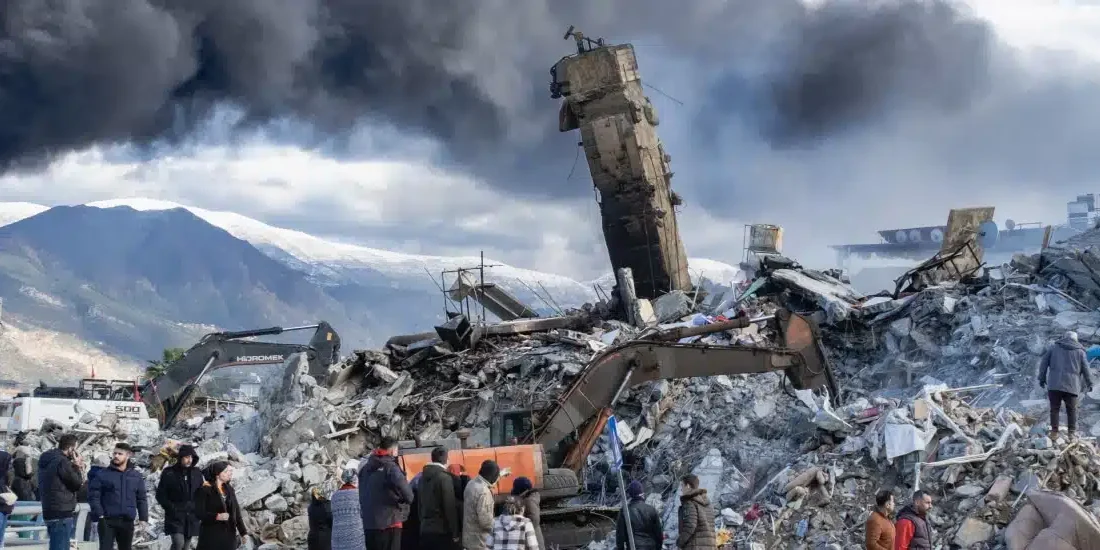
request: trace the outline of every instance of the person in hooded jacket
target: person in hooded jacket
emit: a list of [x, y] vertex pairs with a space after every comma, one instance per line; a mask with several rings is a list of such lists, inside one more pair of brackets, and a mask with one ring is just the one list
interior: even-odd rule
[[1068, 331], [1048, 348], [1040, 361], [1039, 378], [1039, 386], [1047, 389], [1050, 406], [1051, 439], [1057, 439], [1059, 431], [1059, 417], [1061, 406], [1064, 402], [1066, 408], [1068, 433], [1071, 439], [1076, 437], [1078, 396], [1082, 391], [1082, 381], [1086, 392], [1092, 392], [1093, 385], [1084, 348], [1078, 341], [1077, 332]]
[[523, 502], [515, 496], [510, 496], [504, 501], [502, 514], [493, 520], [490, 534], [487, 541], [487, 547], [491, 550], [538, 550], [539, 544], [533, 523], [524, 514]]
[[398, 441], [391, 437], [384, 437], [379, 446], [364, 462], [359, 471], [359, 498], [367, 550], [400, 550], [403, 523], [407, 518], [410, 505], [415, 498], [411, 487], [397, 463]]
[[[639, 481], [633, 481], [628, 485], [626, 492], [629, 500], [628, 509], [631, 523], [630, 528], [635, 544], [635, 550], [660, 550], [663, 545], [664, 535], [660, 515], [654, 507], [645, 502], [643, 486]], [[616, 550], [629, 550], [629, 537], [627, 531], [626, 514], [620, 513], [617, 523], [616, 538]]]
[[689, 474], [682, 478], [679, 514], [679, 534], [676, 542], [679, 549], [684, 550], [716, 550], [717, 546], [714, 511], [707, 496], [707, 490], [699, 488], [699, 477]]
[[345, 469], [341, 474], [342, 486], [331, 496], [331, 507], [333, 519], [332, 534], [332, 550], [366, 550], [357, 484], [357, 473], [355, 469]]
[[199, 536], [196, 550], [235, 550], [239, 545], [239, 539], [246, 535], [247, 531], [234, 489], [230, 483], [232, 476], [232, 469], [228, 462], [219, 461], [210, 465], [203, 471], [204, 481], [195, 498], [195, 514], [200, 523]]
[[189, 550], [199, 532], [199, 521], [195, 513], [195, 500], [198, 490], [203, 486], [204, 478], [202, 472], [197, 466], [200, 458], [192, 445], [181, 445], [178, 451], [175, 464], [163, 470], [156, 491], [156, 500], [164, 511], [164, 533], [171, 538], [171, 550]]
[[529, 478], [520, 476], [514, 480], [511, 495], [517, 497], [522, 503], [524, 507], [524, 514], [532, 523], [535, 530], [540, 549], [546, 550], [545, 542], [541, 528], [541, 497], [539, 492], [533, 488], [533, 484]]
[[307, 538], [307, 544], [308, 550], [332, 550], [332, 538], [333, 516], [331, 502], [317, 486], [311, 489], [311, 500], [307, 510], [309, 526], [309, 532]]

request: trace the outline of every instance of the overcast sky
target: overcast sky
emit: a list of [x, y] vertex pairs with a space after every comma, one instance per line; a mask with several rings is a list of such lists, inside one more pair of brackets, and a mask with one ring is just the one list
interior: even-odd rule
[[[913, 34], [902, 17], [854, 26], [824, 17], [800, 15], [802, 42], [790, 48], [790, 13], [744, 14], [699, 0], [694, 14], [669, 24], [668, 35], [644, 22], [657, 14], [624, 23], [636, 36], [618, 34], [615, 15], [585, 13], [591, 23], [576, 21], [586, 33], [635, 42], [642, 76], [661, 115], [659, 132], [672, 159], [673, 187], [685, 198], [679, 217], [688, 254], [734, 263], [741, 258], [743, 223], [758, 222], [783, 224], [788, 253], [811, 265], [832, 263], [827, 244], [875, 241], [877, 229], [945, 223], [949, 207], [996, 205], [999, 220], [1062, 222], [1066, 203], [1078, 192], [1099, 192], [1100, 155], [1095, 152], [1100, 122], [1100, 9], [1085, 2], [1046, 0], [971, 0], [968, 4], [990, 27], [926, 19], [914, 23], [926, 40], [884, 53], [879, 41]], [[423, 89], [441, 84], [429, 77], [409, 83], [412, 106], [386, 95], [381, 114], [369, 111], [352, 126], [331, 126], [332, 107], [300, 106], [260, 126], [241, 123], [269, 105], [242, 93], [205, 111], [183, 140], [166, 144], [164, 127], [128, 145], [134, 111], [112, 112], [108, 123], [75, 105], [62, 122], [0, 115], [0, 127], [42, 125], [29, 139], [0, 129], [0, 154], [15, 166], [0, 181], [0, 200], [63, 204], [136, 196], [170, 200], [207, 209], [233, 211], [277, 225], [378, 248], [435, 254], [485, 254], [516, 265], [585, 279], [609, 269], [585, 158], [575, 158], [578, 135], [544, 131], [556, 125], [559, 105], [547, 93], [548, 66], [572, 50], [556, 20], [536, 28], [537, 14], [517, 14], [517, 28], [498, 27], [499, 40], [538, 41], [510, 59], [511, 50], [485, 37], [456, 51], [478, 53], [476, 60], [448, 59], [448, 71], [467, 70], [463, 82], [480, 90], [462, 117], [439, 117], [415, 108]], [[784, 23], [733, 38], [728, 38], [740, 19], [766, 16]], [[427, 98], [437, 110], [466, 108], [453, 82], [447, 99]], [[857, 54], [864, 67], [843, 67], [822, 44], [837, 48], [833, 56]], [[781, 60], [753, 49], [781, 42], [789, 47]], [[0, 112], [12, 110], [12, 92], [0, 85]], [[865, 37], [839, 49], [837, 34], [850, 32]], [[711, 46], [719, 37], [730, 42], [717, 55]], [[831, 80], [815, 83], [811, 77], [832, 70]], [[866, 67], [871, 64], [894, 67], [873, 75]], [[745, 9], [759, 9], [757, 0], [739, 0]], [[296, 116], [315, 122], [308, 130], [299, 126]], [[538, 28], [534, 39], [519, 30]], [[15, 62], [0, 55], [0, 68]], [[135, 93], [132, 104], [149, 99]], [[20, 11], [16, 2], [1, 10]]]

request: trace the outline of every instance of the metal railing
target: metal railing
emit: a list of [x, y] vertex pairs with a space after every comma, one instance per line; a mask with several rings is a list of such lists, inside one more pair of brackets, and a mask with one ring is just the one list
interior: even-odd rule
[[[17, 501], [3, 534], [5, 538], [5, 548], [48, 548], [48, 537], [46, 533], [46, 526], [42, 516], [42, 506], [40, 502]], [[72, 542], [70, 548], [76, 548], [82, 550], [92, 550], [98, 548], [98, 543], [81, 541], [90, 510], [89, 505], [85, 503], [77, 504], [75, 522], [75, 547]], [[31, 519], [13, 519], [17, 517], [31, 517]]]

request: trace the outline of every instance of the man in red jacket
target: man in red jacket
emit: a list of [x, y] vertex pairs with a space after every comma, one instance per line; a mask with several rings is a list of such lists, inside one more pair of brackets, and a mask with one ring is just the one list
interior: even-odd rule
[[931, 528], [927, 518], [927, 513], [932, 507], [932, 498], [928, 493], [918, 490], [913, 495], [912, 503], [901, 510], [898, 514], [898, 518], [895, 524], [896, 533], [894, 546], [894, 550], [929, 550], [933, 549]]

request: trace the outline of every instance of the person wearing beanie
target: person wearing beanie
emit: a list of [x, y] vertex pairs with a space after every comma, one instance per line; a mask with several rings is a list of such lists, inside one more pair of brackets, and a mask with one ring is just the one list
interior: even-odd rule
[[162, 472], [156, 491], [156, 500], [164, 511], [164, 533], [171, 538], [171, 550], [190, 550], [194, 545], [194, 540], [199, 534], [199, 520], [195, 513], [195, 496], [204, 483], [202, 472], [198, 467], [199, 457], [192, 445], [182, 445], [178, 450], [175, 463]]
[[478, 476], [469, 482], [464, 492], [462, 540], [463, 550], [488, 550], [488, 542], [493, 527], [494, 511], [494, 499], [491, 488], [498, 482], [500, 471], [499, 467], [494, 460], [485, 460], [481, 465]]
[[397, 462], [399, 448], [397, 440], [388, 436], [383, 438], [378, 448], [372, 452], [359, 471], [359, 498], [365, 538], [368, 550], [400, 550], [403, 526], [404, 522], [408, 520], [409, 510], [415, 498], [412, 488]]
[[226, 461], [218, 461], [208, 466], [203, 472], [204, 482], [195, 497], [195, 513], [200, 522], [200, 530], [196, 550], [234, 550], [240, 546], [240, 539], [247, 535], [247, 531], [235, 491], [230, 482], [234, 470]]
[[547, 550], [541, 528], [541, 497], [539, 492], [535, 490], [530, 479], [526, 477], [519, 477], [514, 480], [511, 495], [519, 499], [524, 507], [524, 516], [530, 520], [535, 531], [540, 550]]
[[[631, 525], [635, 546], [635, 550], [659, 550], [663, 545], [664, 536], [660, 516], [654, 507], [645, 502], [643, 485], [637, 481], [631, 481], [626, 490], [629, 501], [627, 509], [630, 515]], [[629, 538], [627, 532], [626, 515], [620, 513], [617, 523], [616, 534], [616, 550], [629, 550]]]
[[311, 500], [307, 510], [309, 529], [307, 540], [307, 550], [332, 550], [332, 534], [333, 518], [330, 499], [326, 498], [322, 490], [318, 487], [312, 487], [311, 492]]
[[359, 494], [357, 486], [358, 474], [354, 468], [345, 468], [340, 477], [342, 485], [331, 497], [332, 524], [331, 543], [331, 550], [365, 550], [366, 546], [359, 501]]

